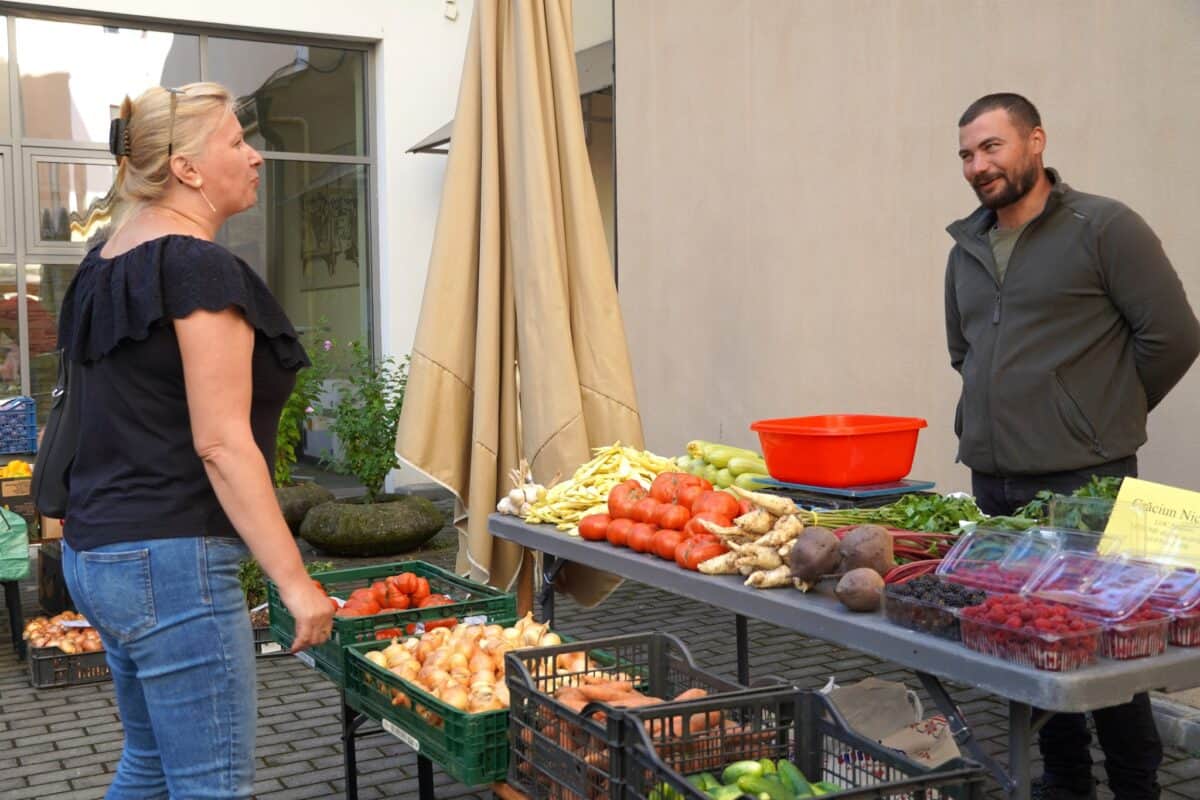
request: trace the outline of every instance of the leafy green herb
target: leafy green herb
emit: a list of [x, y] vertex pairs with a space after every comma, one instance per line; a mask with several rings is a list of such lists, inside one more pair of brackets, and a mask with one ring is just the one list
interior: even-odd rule
[[[266, 577], [257, 561], [250, 557], [239, 564], [238, 576], [241, 587], [246, 597], [248, 608], [254, 608], [267, 601]], [[334, 563], [326, 561], [317, 561], [304, 564], [308, 574], [330, 570], [334, 568]]]

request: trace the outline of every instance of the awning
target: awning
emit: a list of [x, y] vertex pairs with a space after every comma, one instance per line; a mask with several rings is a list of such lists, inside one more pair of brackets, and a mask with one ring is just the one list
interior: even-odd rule
[[[582, 96], [610, 88], [613, 84], [614, 63], [613, 58], [613, 40], [606, 41], [577, 52], [576, 57], [580, 94]], [[448, 150], [445, 146], [451, 138], [454, 121], [451, 120], [408, 150], [409, 153], [447, 154]]]

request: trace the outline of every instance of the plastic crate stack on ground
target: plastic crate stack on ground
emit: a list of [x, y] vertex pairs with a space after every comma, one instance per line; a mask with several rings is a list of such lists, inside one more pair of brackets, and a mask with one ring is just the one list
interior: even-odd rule
[[24, 396], [0, 400], [0, 454], [28, 454], [35, 453], [37, 449], [37, 431], [36, 408], [33, 398]]

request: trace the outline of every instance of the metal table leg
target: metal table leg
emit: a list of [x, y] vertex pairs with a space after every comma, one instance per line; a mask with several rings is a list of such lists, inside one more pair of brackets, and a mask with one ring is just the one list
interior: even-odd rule
[[365, 715], [359, 714], [346, 703], [344, 689], [342, 695], [342, 741], [344, 761], [345, 796], [347, 800], [357, 800], [357, 777], [355, 740], [358, 730], [367, 719]]
[[566, 562], [548, 554], [542, 554], [542, 585], [537, 596], [537, 601], [541, 621], [548, 623], [553, 627], [554, 617], [554, 600], [555, 582], [562, 568]]
[[739, 614], [735, 614], [736, 641], [737, 677], [739, 683], [744, 686], [748, 686], [750, 682], [750, 677], [748, 633], [748, 621], [746, 616]]
[[1030, 800], [1030, 774], [1032, 737], [1053, 714], [1034, 709], [1027, 704], [1009, 700], [1009, 763], [1006, 767], [988, 754], [974, 736], [968, 723], [937, 677], [924, 672], [916, 672], [918, 677], [940, 711], [946, 716], [956, 743], [990, 772], [1010, 800]]
[[435, 800], [434, 790], [432, 762], [424, 755], [418, 754], [417, 760], [418, 774], [418, 787], [420, 800]]

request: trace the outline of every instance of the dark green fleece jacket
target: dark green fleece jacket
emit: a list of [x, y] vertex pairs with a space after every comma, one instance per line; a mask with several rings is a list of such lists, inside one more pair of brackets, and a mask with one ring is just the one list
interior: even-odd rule
[[946, 328], [952, 367], [962, 376], [962, 390], [955, 421], [960, 460], [974, 470], [995, 475], [1030, 475], [1086, 468], [1134, 454], [1146, 440], [1146, 415], [1183, 376], [1200, 352], [1200, 327], [1179, 279], [1155, 234], [1141, 217], [1118, 201], [1074, 191], [1052, 170], [1046, 170], [1053, 184], [1045, 209], [1026, 228], [1015, 245], [1003, 283], [997, 283], [987, 232], [995, 223], [996, 213], [983, 207], [946, 228], [956, 242], [949, 255], [945, 281]]

